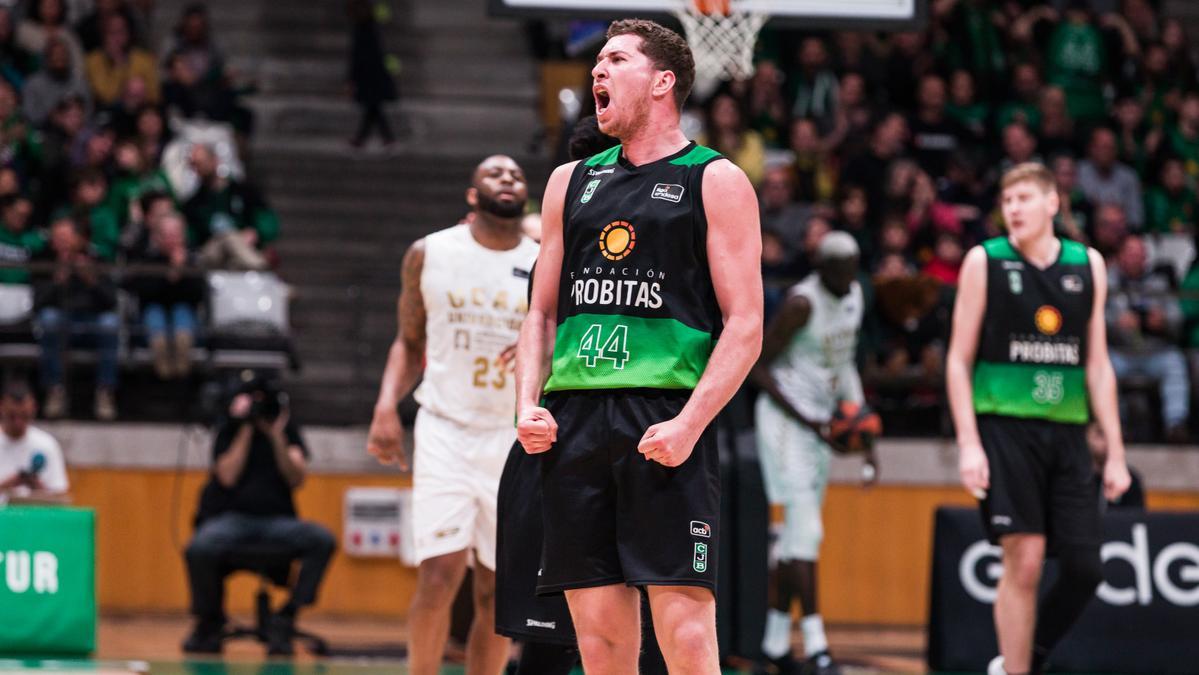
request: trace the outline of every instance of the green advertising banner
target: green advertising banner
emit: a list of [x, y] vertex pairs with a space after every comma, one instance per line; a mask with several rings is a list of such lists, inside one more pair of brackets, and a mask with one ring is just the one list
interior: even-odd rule
[[33, 655], [50, 654], [81, 654], [93, 652], [95, 646], [96, 616], [94, 523], [95, 517], [93, 510], [56, 507], [0, 507], [0, 653]]

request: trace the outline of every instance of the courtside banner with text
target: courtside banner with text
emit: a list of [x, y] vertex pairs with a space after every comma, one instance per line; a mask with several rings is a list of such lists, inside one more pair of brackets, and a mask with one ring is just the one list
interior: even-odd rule
[[89, 509], [50, 507], [0, 507], [0, 653], [30, 655], [85, 654], [94, 651], [96, 626], [94, 512]]
[[[1110, 510], [1104, 517], [1105, 542], [1101, 550], [1105, 580], [1077, 624], [1054, 651], [1049, 663], [1053, 672], [1154, 673], [1195, 673], [1199, 662], [1199, 514]], [[996, 587], [1002, 567], [999, 549], [987, 543], [979, 514], [975, 509], [941, 508], [936, 512], [929, 622], [928, 660], [931, 668], [940, 671], [982, 671], [997, 653], [992, 614]], [[1046, 564], [1042, 593], [1057, 575], [1053, 561]]]

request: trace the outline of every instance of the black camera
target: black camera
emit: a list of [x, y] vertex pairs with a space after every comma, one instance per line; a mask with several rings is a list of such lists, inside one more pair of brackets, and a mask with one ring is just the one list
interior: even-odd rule
[[267, 421], [275, 421], [289, 405], [289, 395], [281, 389], [276, 381], [253, 371], [246, 370], [242, 373], [240, 385], [237, 390], [235, 395], [246, 394], [252, 399], [252, 405], [245, 419], [259, 419]]

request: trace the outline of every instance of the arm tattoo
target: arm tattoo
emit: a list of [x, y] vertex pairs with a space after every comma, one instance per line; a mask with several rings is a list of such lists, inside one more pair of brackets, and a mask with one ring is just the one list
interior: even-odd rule
[[399, 336], [415, 353], [423, 354], [426, 340], [426, 312], [420, 285], [425, 253], [424, 239], [413, 242], [404, 257], [402, 267], [401, 291], [398, 304]]

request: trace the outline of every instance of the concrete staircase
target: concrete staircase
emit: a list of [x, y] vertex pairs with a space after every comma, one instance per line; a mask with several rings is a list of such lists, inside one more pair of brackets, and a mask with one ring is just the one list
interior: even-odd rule
[[[385, 47], [401, 59], [400, 102], [391, 108], [391, 120], [400, 140], [393, 152], [351, 153], [346, 143], [357, 122], [357, 110], [343, 94], [349, 36], [343, 1], [208, 0], [217, 39], [234, 68], [257, 79], [259, 91], [251, 100], [258, 126], [250, 159], [251, 175], [280, 214], [284, 230], [278, 248], [282, 260], [281, 275], [296, 289], [292, 307], [293, 333], [305, 368], [288, 382], [298, 421], [307, 424], [365, 424], [369, 419], [387, 351], [396, 329], [395, 307], [403, 253], [414, 239], [456, 222], [467, 209], [462, 197], [474, 165], [488, 153], [509, 153], [523, 163], [538, 191], [548, 170], [541, 158], [530, 156], [539, 126], [536, 114], [537, 74], [518, 23], [489, 19], [480, 0], [390, 0], [394, 15], [383, 28]], [[161, 35], [177, 19], [183, 0], [160, 0], [156, 20]]]

